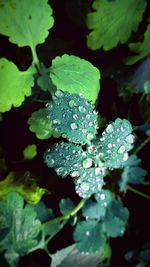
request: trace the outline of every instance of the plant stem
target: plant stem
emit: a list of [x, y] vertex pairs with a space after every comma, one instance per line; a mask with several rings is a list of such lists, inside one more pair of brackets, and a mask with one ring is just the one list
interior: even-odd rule
[[66, 220], [70, 218], [70, 217], [74, 215], [82, 208], [85, 203], [86, 199], [82, 199], [78, 204], [78, 205], [71, 210], [66, 213], [63, 215], [49, 221], [47, 223], [51, 224], [56, 223], [60, 221]]
[[143, 193], [138, 190], [137, 190], [134, 188], [128, 185], [127, 188], [127, 190], [129, 190], [145, 198], [150, 200], [150, 196], [146, 195], [148, 194]]
[[134, 154], [136, 154], [140, 152], [144, 147], [146, 145], [147, 145], [148, 142], [150, 142], [150, 136], [146, 138], [145, 141], [140, 144], [134, 152]]
[[36, 51], [35, 47], [32, 46], [31, 48], [33, 59], [32, 64], [36, 66], [39, 71], [39, 61]]

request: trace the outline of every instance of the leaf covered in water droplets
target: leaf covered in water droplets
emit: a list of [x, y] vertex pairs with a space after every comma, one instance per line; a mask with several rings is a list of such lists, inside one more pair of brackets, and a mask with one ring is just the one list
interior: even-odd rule
[[77, 248], [82, 252], [89, 252], [89, 253], [98, 251], [103, 246], [105, 242], [105, 238], [102, 229], [102, 225], [96, 221], [94, 220], [91, 220], [87, 221], [83, 221], [78, 223], [73, 234], [74, 240], [77, 244]]
[[134, 135], [130, 134], [132, 133], [132, 127], [129, 121], [125, 119], [123, 119], [117, 118], [116, 120], [108, 125], [105, 130], [102, 134], [98, 139], [94, 140], [93, 145], [94, 145], [92, 153], [94, 152], [94, 153], [99, 155], [99, 159], [103, 162], [103, 165], [107, 168], [113, 169], [114, 168], [120, 168], [124, 162], [128, 159], [128, 151], [132, 150], [134, 139]]
[[57, 91], [53, 97], [53, 99], [52, 103], [48, 106], [48, 110], [49, 116], [52, 122], [52, 127], [57, 131], [63, 135], [61, 136], [66, 138], [70, 141], [79, 144], [85, 144], [92, 140], [95, 136], [96, 135], [98, 126], [97, 121], [97, 114], [94, 110], [94, 106], [89, 102], [83, 98], [83, 97], [76, 94], [72, 94], [72, 95], [66, 92], [64, 93], [60, 91]]
[[86, 153], [83, 151], [82, 147], [78, 146], [74, 144], [62, 142], [60, 143], [54, 144], [52, 147], [45, 152], [44, 157], [45, 163], [46, 163], [48, 167], [54, 168], [58, 175], [60, 175], [63, 177], [70, 175], [73, 177], [79, 176], [79, 172], [83, 169], [82, 163], [87, 157]]

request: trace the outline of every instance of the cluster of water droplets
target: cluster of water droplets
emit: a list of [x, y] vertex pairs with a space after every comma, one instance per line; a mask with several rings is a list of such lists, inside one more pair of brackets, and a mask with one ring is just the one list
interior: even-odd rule
[[132, 127], [129, 121], [125, 119], [123, 119], [117, 118], [116, 120], [108, 125], [102, 135], [93, 141], [93, 143], [88, 149], [89, 152], [94, 153], [100, 162], [105, 168], [113, 169], [116, 168], [120, 168], [123, 163], [128, 159], [128, 152], [132, 149], [134, 140], [134, 136], [132, 133]]
[[85, 144], [91, 141], [95, 136], [96, 135], [98, 126], [97, 121], [97, 113], [98, 112], [94, 111], [94, 106], [80, 95], [76, 94], [70, 94], [66, 92], [63, 93], [62, 91], [56, 91], [55, 95], [53, 96], [53, 100], [51, 104], [49, 105], [48, 106], [49, 117], [52, 121], [52, 127], [57, 131], [61, 133], [63, 137], [68, 139], [71, 143], [72, 142], [79, 144]]

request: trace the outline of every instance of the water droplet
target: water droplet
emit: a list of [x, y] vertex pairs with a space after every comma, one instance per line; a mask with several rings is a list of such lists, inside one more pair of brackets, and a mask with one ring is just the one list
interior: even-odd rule
[[90, 119], [90, 114], [88, 114], [84, 117], [87, 119]]
[[76, 102], [74, 100], [70, 100], [69, 103], [69, 105], [71, 108], [77, 106]]
[[100, 173], [101, 169], [100, 168], [96, 168], [95, 171], [95, 175], [98, 175]]
[[90, 128], [92, 125], [93, 127], [93, 122], [92, 121], [90, 122], [89, 123]]
[[76, 121], [78, 119], [78, 115], [77, 114], [73, 114], [73, 117]]
[[95, 136], [91, 133], [88, 133], [87, 136], [87, 140], [92, 140], [94, 137]]
[[76, 123], [71, 123], [70, 126], [72, 130], [74, 130], [78, 128], [78, 127]]
[[122, 132], [124, 132], [126, 128], [122, 125], [120, 129], [121, 129]]
[[113, 132], [114, 128], [113, 128], [112, 124], [109, 124], [106, 129], [106, 132], [109, 133]]
[[78, 107], [78, 108], [80, 112], [85, 113], [83, 112], [87, 112], [86, 111], [85, 107], [81, 106]]
[[90, 187], [89, 183], [85, 182], [83, 182], [80, 186], [81, 190], [86, 191], [87, 191], [91, 188]]
[[124, 153], [126, 149], [125, 150], [125, 146], [120, 146], [119, 150], [118, 148], [118, 153], [121, 154], [123, 154]]
[[107, 150], [107, 153], [110, 154], [113, 152], [111, 150]]
[[74, 171], [69, 175], [72, 177], [78, 177], [79, 176], [79, 172], [78, 171]]
[[56, 169], [57, 174], [60, 175], [66, 170], [62, 167], [60, 167]]
[[86, 129], [83, 129], [81, 130], [83, 134], [86, 134], [87, 133]]
[[84, 159], [82, 163], [83, 168], [90, 168], [92, 166], [92, 162], [93, 163], [91, 158], [86, 158], [88, 159]]
[[117, 138], [117, 139], [118, 144], [121, 140], [120, 138]]
[[105, 198], [105, 194], [101, 194], [100, 196], [101, 200], [104, 200]]
[[110, 143], [107, 145], [108, 148], [112, 148], [113, 145]]
[[134, 141], [134, 135], [130, 134], [131, 135], [128, 135], [125, 139], [128, 143], [132, 144]]
[[88, 231], [86, 231], [86, 236], [90, 236], [90, 232]]
[[52, 121], [53, 124], [57, 124], [60, 125], [61, 124], [60, 120], [55, 119], [55, 120]]
[[59, 91], [56, 91], [55, 93], [55, 97], [56, 96], [60, 98], [63, 97], [64, 93], [63, 95], [63, 92]]
[[127, 161], [128, 159], [128, 153], [125, 153], [123, 157], [123, 161]]

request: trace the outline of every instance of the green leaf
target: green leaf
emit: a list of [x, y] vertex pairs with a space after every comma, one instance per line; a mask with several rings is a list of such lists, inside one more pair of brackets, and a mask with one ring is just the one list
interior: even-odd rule
[[75, 247], [75, 244], [74, 244], [70, 246], [69, 246], [58, 251], [54, 254], [50, 254], [51, 258], [52, 258], [51, 267], [55, 267], [60, 266], [60, 265], [63, 261], [64, 259], [68, 257], [68, 256], [72, 251]]
[[92, 6], [94, 11], [88, 14], [87, 19], [87, 25], [90, 30], [93, 30], [89, 34], [87, 38], [87, 45], [90, 49], [94, 50], [98, 49], [102, 47], [106, 51], [111, 49], [116, 46], [119, 42], [123, 44], [128, 40], [132, 32], [137, 32], [139, 22], [142, 20], [142, 15], [146, 8], [146, 0], [129, 0], [123, 1], [117, 0], [113, 1], [99, 0], [95, 0]]
[[62, 198], [59, 204], [59, 206], [60, 210], [63, 215], [73, 209], [75, 206], [70, 198], [64, 198], [66, 199]]
[[101, 249], [101, 248], [104, 244], [105, 240], [104, 235], [102, 231], [102, 227], [101, 224], [94, 220], [89, 220], [87, 221], [83, 221], [77, 224], [73, 235], [74, 239], [74, 240], [77, 244], [77, 248], [82, 252], [95, 252]]
[[1, 251], [5, 251], [4, 252], [5, 257], [10, 265], [11, 266], [15, 266], [19, 259], [19, 257], [27, 254], [37, 246], [39, 242], [38, 237], [40, 232], [41, 226], [40, 220], [36, 219], [36, 213], [31, 205], [27, 204], [24, 208], [24, 202], [22, 197], [18, 193], [14, 193], [9, 193], [6, 200], [0, 202], [0, 209], [1, 219], [4, 225], [9, 228], [9, 232], [5, 237], [0, 243]]
[[9, 37], [10, 42], [14, 43], [21, 47], [26, 46], [30, 46], [33, 51], [37, 44], [43, 43], [45, 39], [48, 35], [48, 31], [53, 25], [54, 21], [52, 15], [52, 10], [47, 0], [25, 0], [27, 1], [21, 0], [0, 0], [0, 33], [4, 35]]
[[114, 200], [109, 204], [108, 209], [106, 215], [104, 219], [103, 226], [104, 231], [106, 232], [107, 236], [113, 237], [122, 236], [124, 233], [126, 224], [129, 216], [129, 212], [127, 208], [123, 207], [123, 206], [122, 202], [115, 200]]
[[36, 204], [39, 202], [43, 195], [46, 191], [44, 188], [40, 188], [36, 183], [30, 176], [30, 172], [26, 171], [27, 172], [10, 172], [4, 180], [0, 181], [0, 189], [1, 187], [0, 194], [0, 199], [6, 198], [7, 194], [14, 191], [17, 192], [22, 195], [27, 202], [32, 204]]
[[95, 153], [95, 155], [99, 155], [99, 164], [100, 164], [106, 168], [110, 168], [111, 169], [116, 168], [120, 168], [124, 162], [128, 159], [128, 151], [132, 150], [134, 139], [134, 135], [130, 134], [132, 133], [132, 127], [129, 121], [125, 119], [123, 119], [117, 118], [116, 120], [108, 125], [105, 130], [102, 134], [102, 136], [98, 136], [98, 138], [97, 139], [93, 141], [93, 145], [87, 149], [90, 150], [91, 148], [91, 153]]
[[5, 58], [1, 58], [0, 61], [0, 78], [1, 82], [0, 99], [0, 112], [5, 112], [10, 110], [12, 106], [17, 107], [21, 106], [21, 105], [25, 98], [25, 96], [30, 96], [31, 94], [31, 88], [34, 84], [34, 79], [33, 74], [34, 76], [35, 71], [34, 67], [30, 67], [28, 70], [24, 71], [20, 71], [14, 63], [9, 61]]
[[52, 65], [50, 69], [50, 76], [52, 80], [52, 81], [57, 88], [59, 90], [66, 91], [70, 93], [71, 94], [81, 94], [85, 97], [84, 98], [90, 101], [95, 102], [98, 97], [98, 95], [100, 88], [99, 81], [100, 77], [100, 73], [98, 69], [95, 67], [89, 62], [76, 56], [64, 54], [62, 57], [57, 56], [52, 62]]
[[32, 160], [37, 154], [37, 146], [34, 144], [30, 145], [28, 145], [23, 151], [23, 153], [24, 159], [28, 160]]
[[94, 109], [94, 105], [91, 104], [91, 103], [81, 96], [77, 94], [70, 94], [66, 92], [64, 93], [61, 91], [57, 91], [53, 97], [53, 100], [47, 108], [48, 108], [49, 117], [52, 122], [52, 127], [57, 131], [62, 134], [62, 137], [66, 138], [70, 141], [74, 143], [81, 144], [89, 143], [95, 136], [97, 132], [98, 125], [97, 120], [97, 113]]
[[124, 164], [124, 168], [120, 179], [118, 185], [119, 183], [119, 189], [121, 192], [126, 191], [126, 190], [128, 183], [131, 184], [142, 184], [144, 182], [144, 178], [147, 174], [147, 171], [143, 169], [140, 165], [141, 165], [141, 159], [140, 159], [135, 155], [131, 155], [128, 159]]
[[60, 136], [53, 128], [52, 130], [52, 123], [48, 116], [49, 112], [48, 112], [47, 108], [42, 108], [38, 110], [34, 112], [33, 112], [28, 120], [29, 127], [30, 131], [35, 133], [37, 138], [42, 140], [50, 138], [52, 136], [54, 136], [56, 138]]
[[143, 42], [131, 43], [130, 42], [129, 47], [131, 51], [136, 53], [138, 55], [135, 55], [131, 56], [124, 60], [125, 64], [130, 65], [135, 64], [135, 63], [149, 55], [150, 55], [150, 25], [148, 25], [146, 30], [144, 34], [144, 38]]

